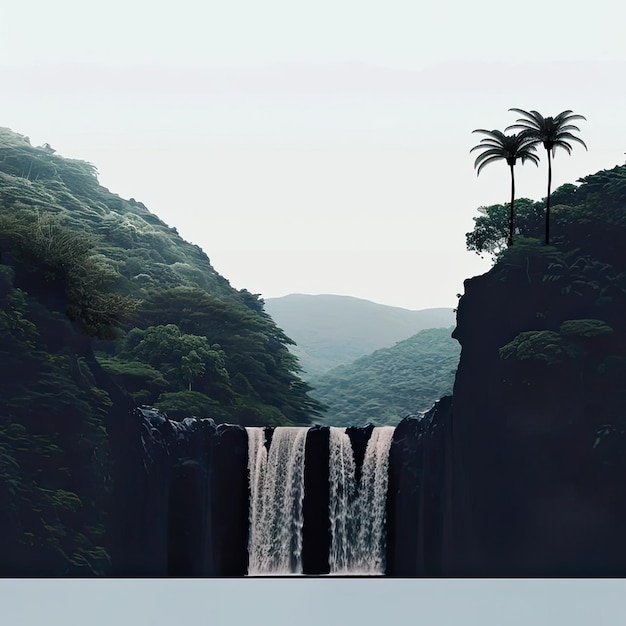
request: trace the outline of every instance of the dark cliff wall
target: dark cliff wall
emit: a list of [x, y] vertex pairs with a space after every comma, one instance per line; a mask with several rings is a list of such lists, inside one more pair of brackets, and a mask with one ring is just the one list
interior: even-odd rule
[[409, 417], [402, 420], [395, 430], [390, 451], [389, 464], [389, 483], [387, 501], [387, 555], [386, 574], [393, 576], [442, 576], [442, 561], [445, 505], [448, 486], [446, 482], [446, 463], [451, 397], [440, 400], [424, 417]]
[[315, 426], [308, 430], [305, 451], [304, 485], [305, 493], [303, 502], [302, 559], [303, 573], [312, 575], [329, 573], [329, 551], [331, 539], [331, 532], [329, 514], [329, 440], [330, 432], [328, 427]]
[[112, 570], [114, 576], [203, 576], [217, 573], [214, 530], [211, 525], [213, 453], [219, 438], [213, 419], [188, 418], [180, 422], [173, 422], [165, 415], [153, 409], [141, 408], [119, 417], [117, 424], [110, 429], [115, 469], [109, 518]]
[[247, 572], [248, 561], [249, 497], [247, 460], [248, 456], [248, 440], [246, 430], [240, 426], [220, 425], [217, 430], [218, 436], [212, 467], [212, 479], [211, 483], [213, 504], [212, 513], [212, 521], [215, 550], [215, 566], [211, 574], [222, 576], [244, 576]]
[[[249, 519], [248, 437], [245, 428], [232, 425], [217, 425], [210, 419], [188, 418], [180, 422], [168, 419], [167, 415], [147, 406], [134, 410], [120, 420], [111, 433], [116, 467], [110, 516], [110, 542], [114, 576], [243, 576], [247, 574]], [[316, 575], [329, 573], [329, 552], [331, 539], [329, 513], [329, 427], [318, 426], [310, 429], [307, 436], [305, 455], [302, 562], [304, 574]], [[372, 426], [350, 429], [356, 463], [360, 471]], [[266, 446], [271, 443], [273, 428], [266, 428]], [[401, 555], [403, 547], [396, 542], [395, 551]], [[406, 488], [406, 471], [402, 479]]]
[[[623, 300], [615, 299], [609, 312], [592, 298], [570, 297], [542, 279], [542, 269], [534, 270], [532, 263], [518, 270], [496, 266], [490, 273], [465, 281], [465, 293], [460, 302], [455, 336], [463, 347], [449, 415], [450, 427], [444, 456], [446, 493], [442, 574], [453, 576], [620, 576], [626, 575], [626, 491], [624, 477], [626, 462], [619, 452], [625, 440], [617, 425], [624, 423], [624, 378], [606, 376], [608, 365], [623, 358], [625, 309]], [[550, 344], [539, 354], [524, 354], [507, 362], [498, 351], [523, 331], [551, 331]], [[573, 338], [556, 334], [564, 321], [585, 318], [610, 319], [614, 331], [608, 343], [603, 337], [580, 336]], [[443, 414], [434, 421], [448, 419]]]

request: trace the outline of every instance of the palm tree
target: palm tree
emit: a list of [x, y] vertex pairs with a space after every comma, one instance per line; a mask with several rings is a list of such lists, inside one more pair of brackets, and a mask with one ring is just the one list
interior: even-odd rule
[[516, 121], [516, 123], [506, 128], [506, 131], [516, 129], [526, 133], [528, 137], [532, 138], [533, 143], [542, 143], [547, 152], [548, 160], [548, 189], [546, 207], [545, 244], [549, 245], [550, 235], [550, 204], [552, 169], [551, 160], [555, 154], [556, 148], [561, 147], [571, 154], [572, 147], [571, 142], [575, 141], [583, 145], [587, 151], [585, 142], [571, 133], [571, 131], [581, 132], [579, 128], [569, 122], [579, 119], [587, 120], [584, 116], [575, 114], [570, 110], [563, 111], [555, 117], [544, 117], [536, 111], [527, 111], [517, 108], [511, 108], [510, 111], [514, 111], [524, 116]]
[[505, 160], [509, 166], [511, 175], [511, 195], [509, 229], [508, 246], [513, 245], [515, 184], [514, 167], [518, 158], [524, 163], [527, 159], [538, 165], [539, 157], [535, 154], [536, 148], [535, 143], [526, 132], [522, 132], [506, 136], [503, 132], [496, 130], [490, 131], [482, 129], [477, 129], [472, 132], [488, 135], [480, 143], [472, 148], [470, 152], [477, 150], [484, 150], [476, 159], [474, 164], [478, 176], [483, 168], [490, 163], [499, 160]]

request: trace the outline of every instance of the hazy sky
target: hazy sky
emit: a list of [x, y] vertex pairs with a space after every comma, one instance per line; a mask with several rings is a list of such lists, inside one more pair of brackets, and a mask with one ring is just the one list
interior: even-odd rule
[[[465, 251], [465, 237], [478, 206], [508, 200], [509, 174], [504, 162], [490, 165], [477, 180], [469, 150], [479, 139], [473, 128], [503, 128], [516, 118], [506, 110], [513, 106], [554, 114], [569, 108], [588, 117], [580, 127], [590, 152], [577, 145], [571, 157], [560, 151], [554, 163], [554, 186], [623, 162], [626, 143], [622, 121], [626, 68], [622, 28], [626, 17], [623, 2], [599, 0], [583, 9], [562, 1], [528, 0], [520, 7], [494, 0], [444, 2], [327, 0], [306, 3], [283, 0], [172, 3], [111, 0], [105, 3], [29, 1], [7, 3], [0, 24], [0, 124], [30, 137], [33, 144], [50, 143], [61, 155], [88, 160], [97, 166], [102, 184], [124, 197], [134, 197], [206, 252], [214, 265], [234, 285], [271, 298], [293, 292], [346, 294], [409, 308], [455, 305], [463, 279], [486, 270], [490, 264]], [[518, 195], [540, 199], [546, 192], [545, 160], [537, 170], [531, 163], [518, 170]]]

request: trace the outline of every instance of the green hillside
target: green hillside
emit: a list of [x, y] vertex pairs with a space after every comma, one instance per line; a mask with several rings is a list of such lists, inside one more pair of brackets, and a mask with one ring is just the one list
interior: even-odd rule
[[267, 298], [265, 308], [276, 322], [297, 344], [290, 349], [298, 356], [307, 380], [330, 370], [338, 365], [347, 364], [378, 349], [392, 346], [397, 342], [407, 338], [426, 328], [437, 328], [454, 324], [455, 318], [453, 310], [448, 308], [435, 308], [416, 311], [384, 305], [349, 296], [292, 294], [279, 298]]
[[390, 348], [380, 349], [347, 365], [338, 367], [320, 376], [313, 378], [311, 382], [315, 389], [311, 394], [330, 408], [321, 423], [337, 426], [362, 425], [372, 423], [377, 425], [396, 424], [405, 416], [427, 410], [437, 400], [443, 396], [451, 393], [460, 352], [460, 346], [451, 336], [453, 327], [424, 330]]
[[300, 379], [297, 361], [287, 348], [292, 342], [264, 311], [262, 300], [244, 290], [237, 291], [215, 271], [201, 249], [182, 240], [177, 233], [135, 200], [124, 200], [99, 185], [93, 165], [60, 157], [49, 146], [33, 147], [25, 137], [0, 128], [0, 530], [0, 575], [22, 575], [79, 576], [109, 573], [111, 564], [107, 548], [107, 509], [114, 469], [109, 435], [113, 424], [137, 418], [129, 413], [134, 404], [152, 404], [177, 417], [193, 414], [235, 423], [281, 425], [308, 424], [319, 413], [320, 405], [308, 395], [309, 386]]
[[[135, 311], [124, 319], [95, 322], [89, 318], [93, 311], [84, 310], [70, 297], [63, 310], [88, 333], [107, 340], [95, 344], [101, 364], [140, 403], [150, 403], [162, 408], [211, 415], [221, 420], [245, 423], [308, 423], [319, 407], [307, 396], [308, 387], [298, 378], [299, 365], [286, 347], [292, 343], [265, 312], [262, 301], [245, 290], [237, 291], [212, 266], [200, 247], [187, 243], [140, 202], [120, 198], [98, 184], [95, 168], [90, 163], [58, 157], [50, 146], [32, 148], [27, 139], [3, 128], [0, 132], [0, 218], [2, 222], [2, 248], [16, 258], [17, 287], [37, 298], [57, 282], [66, 282], [66, 296], [73, 288], [86, 303], [86, 288], [91, 289], [90, 298], [104, 289], [116, 295], [100, 308], [110, 310], [113, 300]], [[69, 258], [73, 253], [82, 255], [74, 275], [68, 276]], [[79, 285], [87, 264], [92, 269], [94, 285]]]

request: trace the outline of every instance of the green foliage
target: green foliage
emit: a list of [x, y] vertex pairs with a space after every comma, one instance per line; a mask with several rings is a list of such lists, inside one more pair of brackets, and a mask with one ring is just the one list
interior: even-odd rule
[[[71, 328], [56, 325], [49, 328], [41, 323], [42, 307], [29, 296], [9, 283], [0, 293], [0, 468], [0, 503], [7, 515], [2, 516], [0, 547], [6, 559], [0, 572], [22, 573], [44, 572], [77, 576], [108, 573], [110, 564], [104, 544], [103, 506], [106, 498], [108, 442], [102, 420], [112, 405], [107, 393], [93, 386], [81, 360], [63, 346], [71, 334]], [[63, 328], [70, 332], [64, 337]]]
[[113, 403], [102, 383], [102, 372], [92, 359], [92, 348], [97, 345], [101, 367], [139, 403], [152, 402], [173, 411], [214, 416], [221, 421], [275, 425], [308, 424], [322, 407], [308, 395], [309, 387], [298, 377], [299, 365], [287, 348], [292, 342], [264, 311], [262, 300], [249, 292], [235, 290], [216, 272], [199, 246], [191, 245], [134, 199], [126, 201], [100, 186], [92, 164], [58, 156], [50, 146], [32, 147], [28, 139], [0, 127], [0, 373], [0, 575], [102, 575], [111, 571], [106, 546], [106, 514], [111, 496], [107, 422]]
[[390, 348], [378, 350], [347, 365], [338, 367], [312, 380], [314, 388], [313, 395], [329, 407], [322, 423], [337, 426], [362, 425], [370, 423], [378, 425], [397, 424], [404, 416], [427, 410], [441, 397], [452, 392], [455, 374], [459, 358], [460, 346], [451, 336], [452, 327], [424, 330]]
[[[509, 206], [502, 204], [478, 207], [478, 211], [481, 215], [473, 218], [474, 222], [474, 230], [466, 234], [466, 241], [467, 249], [476, 252], [481, 255], [485, 253], [497, 258], [500, 253], [506, 249], [509, 232]], [[540, 237], [544, 219], [542, 205], [526, 198], [518, 198], [516, 202], [515, 231], [518, 235], [516, 239], [518, 243], [520, 238]]]
[[587, 149], [586, 145], [583, 140], [573, 134], [573, 131], [580, 132], [579, 128], [571, 123], [577, 119], [586, 120], [584, 116], [575, 114], [570, 110], [563, 111], [554, 117], [550, 116], [546, 117], [534, 110], [529, 112], [518, 108], [511, 109], [523, 116], [514, 124], [510, 126], [505, 130], [518, 130], [530, 140], [531, 144], [542, 144], [546, 151], [548, 163], [548, 187], [546, 201], [545, 230], [545, 244], [550, 245], [550, 223], [552, 160], [556, 153], [556, 148], [562, 148], [570, 155], [572, 150], [572, 142], [577, 142]]
[[579, 352], [574, 345], [566, 340], [558, 333], [551, 331], [527, 331], [517, 335], [514, 340], [502, 347], [499, 352], [500, 356], [503, 360], [514, 359], [522, 361], [529, 360], [543, 361], [550, 365], [559, 364], [578, 357]]
[[[310, 386], [299, 378], [300, 367], [295, 356], [286, 348], [293, 343], [265, 312], [261, 301], [247, 292], [241, 292], [246, 306], [229, 299], [217, 297], [199, 288], [179, 287], [157, 292], [145, 299], [139, 312], [142, 324], [149, 324], [153, 327], [164, 327], [174, 323], [183, 334], [205, 337], [212, 348], [220, 353], [222, 361], [213, 363], [195, 388], [217, 398], [221, 392], [223, 398], [234, 403], [249, 403], [240, 396], [253, 395], [260, 402], [276, 408], [284, 415], [285, 424], [307, 424], [311, 418], [320, 414], [322, 406], [309, 395]], [[240, 383], [244, 379], [252, 392], [239, 393], [229, 382], [239, 376]], [[147, 359], [132, 348], [123, 353], [141, 360]], [[221, 379], [216, 372], [221, 366], [223, 370]], [[126, 341], [133, 341], [133, 329]]]
[[73, 231], [61, 225], [58, 218], [49, 214], [40, 214], [28, 211], [14, 211], [10, 213], [0, 213], [0, 227], [2, 246], [11, 250], [18, 258], [20, 271], [26, 275], [21, 278], [30, 289], [39, 287], [49, 291], [56, 289], [63, 294], [67, 316], [78, 322], [87, 333], [102, 338], [112, 338], [115, 329], [127, 321], [136, 308], [136, 301], [128, 297], [115, 293], [111, 290], [115, 275], [111, 268], [96, 260], [91, 251], [93, 240], [89, 237]]
[[[180, 329], [183, 345], [171, 348], [169, 357], [158, 362], [149, 343], [136, 346], [140, 353], [135, 355], [130, 347], [112, 344], [101, 358], [117, 358], [117, 365], [111, 362], [116, 380], [139, 401], [156, 401], [160, 394], [192, 388], [227, 406], [237, 406], [239, 397], [255, 397], [257, 402], [279, 409], [285, 423], [307, 424], [322, 408], [308, 394], [310, 387], [299, 378], [299, 364], [287, 347], [293, 343], [264, 311], [262, 300], [245, 290], [236, 291], [216, 272], [201, 249], [182, 240], [176, 233], [133, 198], [127, 202], [98, 185], [95, 168], [88, 163], [61, 158], [48, 146], [33, 148], [27, 139], [4, 129], [0, 133], [0, 250], [10, 250], [16, 261], [18, 288], [36, 294], [44, 305], [66, 313], [92, 335], [113, 339], [120, 324], [132, 339], [134, 326], [141, 332], [151, 327], [174, 325]], [[229, 383], [238, 373], [246, 379], [253, 393], [238, 394]], [[143, 363], [161, 374], [130, 368], [120, 370], [120, 362]], [[142, 379], [146, 388], [138, 388]]]
[[214, 417], [216, 413], [222, 413], [221, 407], [219, 402], [212, 400], [205, 395], [194, 391], [186, 390], [188, 391], [167, 392], [160, 395], [154, 406], [162, 411], [178, 413], [200, 417]]
[[515, 224], [515, 184], [514, 167], [519, 158], [521, 162], [530, 161], [538, 166], [539, 158], [535, 153], [536, 147], [532, 139], [526, 131], [515, 134], [507, 135], [497, 130], [489, 131], [482, 129], [472, 131], [488, 135], [476, 146], [469, 151], [482, 150], [481, 154], [476, 159], [474, 165], [477, 170], [477, 176], [486, 165], [499, 160], [504, 160], [509, 165], [511, 180], [511, 196], [508, 223], [508, 230], [507, 245], [511, 246], [514, 240]]
[[118, 358], [122, 360], [129, 359], [143, 362], [162, 374], [169, 382], [170, 386], [182, 388], [188, 386], [190, 391], [193, 381], [203, 378], [208, 386], [221, 387], [229, 384], [229, 376], [224, 363], [225, 355], [218, 344], [211, 345], [206, 337], [202, 335], [185, 334], [174, 324], [151, 326], [145, 329], [133, 328], [119, 345]]
[[146, 363], [133, 360], [128, 361], [108, 356], [103, 353], [98, 353], [97, 358], [99, 363], [104, 370], [111, 375], [117, 384], [132, 396], [137, 404], [150, 404], [164, 391], [171, 389], [171, 384], [166, 380], [161, 372]]
[[[554, 203], [552, 211], [551, 242], [559, 250], [578, 253], [578, 257], [588, 257], [596, 263], [610, 264], [621, 270], [625, 268], [626, 260], [621, 252], [626, 231], [626, 166], [617, 166], [611, 170], [607, 170], [579, 179], [579, 185], [565, 185], [555, 190], [552, 195]], [[488, 253], [497, 258], [503, 248], [506, 237], [506, 205], [494, 205], [479, 208], [480, 216], [474, 218], [475, 226], [472, 232], [466, 235], [467, 248], [480, 254]], [[516, 204], [516, 227], [519, 234], [516, 241], [522, 238], [540, 238], [544, 218], [542, 204], [520, 199]]]

